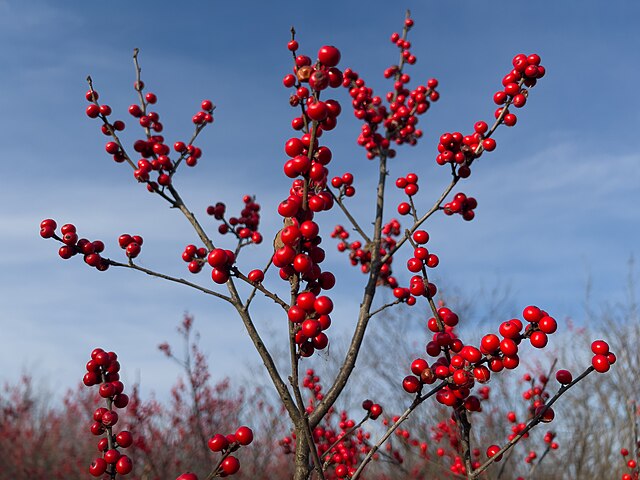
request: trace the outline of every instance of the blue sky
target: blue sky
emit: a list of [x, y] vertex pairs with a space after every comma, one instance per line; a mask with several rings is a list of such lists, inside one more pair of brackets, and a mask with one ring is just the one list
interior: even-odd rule
[[[209, 204], [222, 199], [234, 210], [245, 193], [256, 193], [264, 208], [264, 237], [271, 238], [278, 227], [270, 214], [289, 187], [281, 171], [284, 141], [292, 135], [289, 124], [293, 114], [280, 80], [291, 68], [287, 44], [290, 25], [295, 25], [303, 52], [313, 55], [322, 44], [334, 44], [342, 50], [342, 67], [351, 66], [382, 94], [388, 87], [381, 74], [397, 57], [388, 35], [400, 28], [406, 6], [411, 8], [416, 25], [410, 36], [418, 62], [410, 72], [415, 81], [439, 78], [441, 99], [420, 122], [426, 134], [418, 148], [402, 150], [392, 166], [391, 178], [414, 171], [422, 177], [419, 201], [426, 208], [439, 193], [447, 174], [434, 163], [438, 136], [445, 131], [469, 131], [476, 120], [493, 118], [492, 98], [515, 53], [539, 53], [548, 72], [519, 116], [518, 126], [497, 132], [498, 150], [483, 157], [462, 190], [479, 200], [475, 221], [438, 217], [429, 226], [432, 250], [441, 257], [437, 275], [447, 287], [478, 296], [498, 284], [509, 288], [513, 309], [535, 302], [560, 317], [581, 317], [588, 277], [593, 281], [593, 302], [600, 304], [624, 301], [627, 284], [627, 259], [638, 255], [640, 159], [635, 142], [640, 124], [637, 92], [640, 7], [634, 2], [382, 2], [326, 2], [316, 5], [287, 2], [139, 2], [114, 2], [100, 8], [81, 2], [0, 0], [0, 139], [2, 145], [0, 215], [4, 233], [0, 238], [0, 381], [14, 379], [26, 369], [51, 385], [72, 385], [82, 377], [82, 367], [92, 347], [99, 345], [120, 352], [129, 382], [140, 377], [145, 388], [162, 394], [174, 380], [176, 372], [155, 348], [159, 342], [175, 339], [174, 328], [185, 310], [195, 314], [217, 378], [244, 373], [259, 362], [232, 310], [197, 293], [128, 271], [95, 272], [78, 259], [60, 260], [55, 243], [38, 238], [38, 223], [46, 216], [77, 224], [81, 236], [103, 239], [115, 259], [120, 255], [114, 240], [124, 231], [146, 238], [140, 264], [180, 276], [189, 276], [179, 255], [186, 244], [197, 240], [184, 220], [134, 183], [128, 170], [107, 158], [97, 124], [84, 116], [87, 73], [91, 74], [101, 95], [126, 122], [125, 108], [134, 101], [131, 51], [139, 46], [145, 83], [157, 96], [168, 140], [184, 139], [191, 131], [190, 118], [204, 97], [217, 104], [215, 125], [200, 137], [204, 156], [197, 169], [181, 172], [177, 184], [191, 208], [200, 213]], [[338, 129], [324, 137], [334, 153], [333, 172], [354, 171], [358, 193], [353, 209], [362, 220], [368, 218], [375, 167], [355, 144], [358, 125], [345, 107]], [[336, 329], [347, 328], [358, 305], [351, 286], [364, 278], [349, 270], [338, 278]], [[266, 306], [257, 322], [262, 330], [277, 335], [284, 321]], [[269, 251], [266, 246], [247, 255], [247, 265], [262, 265]], [[334, 272], [344, 266], [345, 258], [331, 257], [326, 263]], [[324, 219], [326, 225], [345, 222], [337, 211]], [[423, 309], [417, 309], [413, 320], [419, 326]], [[346, 91], [335, 95], [347, 108]]]

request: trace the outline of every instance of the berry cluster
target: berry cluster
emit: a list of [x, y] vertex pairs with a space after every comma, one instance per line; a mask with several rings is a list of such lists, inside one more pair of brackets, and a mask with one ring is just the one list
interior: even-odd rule
[[[245, 206], [241, 211], [239, 217], [225, 218], [226, 207], [224, 203], [219, 202], [214, 206], [207, 207], [207, 213], [222, 222], [219, 227], [219, 233], [224, 234], [232, 232], [238, 240], [238, 249], [253, 243], [258, 244], [262, 242], [262, 236], [258, 230], [260, 218], [260, 205], [255, 202], [255, 198], [246, 194], [243, 198]], [[214, 283], [223, 284], [228, 281], [231, 274], [231, 270], [236, 260], [236, 254], [230, 250], [218, 248], [209, 251], [205, 248], [191, 244], [186, 246], [182, 254], [182, 259], [188, 263], [189, 272], [197, 274], [207, 262], [213, 269], [211, 275]], [[263, 277], [259, 280], [255, 280], [255, 272], [250, 275], [252, 281], [261, 281]]]
[[400, 177], [396, 180], [395, 184], [397, 188], [404, 190], [405, 194], [411, 197], [417, 193], [419, 189], [418, 184], [418, 176], [414, 173], [409, 173], [404, 177]]
[[[523, 381], [528, 385], [521, 397], [527, 402], [526, 417], [525, 421], [518, 421], [518, 415], [513, 411], [509, 411], [506, 415], [507, 421], [512, 424], [511, 431], [507, 438], [510, 442], [520, 435], [525, 439], [529, 439], [529, 434], [526, 430], [528, 422], [541, 413], [540, 421], [546, 423], [551, 422], [555, 414], [550, 407], [544, 407], [550, 396], [547, 390], [549, 379], [547, 375], [541, 375], [535, 378], [528, 373], [523, 376]], [[537, 459], [538, 464], [551, 451], [559, 448], [558, 443], [554, 441], [556, 433], [548, 430], [543, 437], [544, 451], [540, 456], [534, 449], [529, 450], [523, 460], [525, 464], [533, 465]], [[488, 447], [486, 451], [487, 458], [494, 458], [496, 462], [502, 460], [502, 454], [497, 454], [502, 448], [498, 445], [493, 444]], [[571, 374], [565, 370], [557, 370], [556, 377], [561, 384], [565, 385], [571, 382]], [[524, 480], [524, 477], [517, 477], [517, 480]]]
[[[286, 88], [295, 88], [295, 92], [290, 98], [290, 104], [301, 109], [302, 115], [293, 119], [292, 128], [303, 133], [286, 141], [284, 149], [289, 158], [284, 164], [284, 174], [293, 179], [288, 198], [278, 205], [278, 214], [283, 217], [284, 227], [277, 233], [274, 243], [273, 264], [279, 268], [280, 277], [291, 284], [295, 293], [288, 311], [288, 318], [294, 324], [293, 333], [299, 355], [306, 357], [327, 346], [328, 338], [324, 332], [331, 322], [329, 315], [333, 308], [331, 298], [319, 294], [323, 290], [329, 290], [336, 284], [333, 273], [322, 271], [320, 264], [325, 260], [325, 251], [319, 246], [322, 240], [319, 234], [318, 224], [313, 220], [315, 213], [332, 209], [335, 202], [327, 187], [328, 167], [333, 155], [328, 147], [320, 145], [318, 140], [324, 132], [334, 129], [342, 108], [336, 100], [320, 100], [320, 94], [328, 88], [338, 88], [343, 82], [342, 72], [337, 68], [341, 55], [336, 47], [324, 46], [319, 49], [315, 63], [308, 56], [296, 54], [300, 44], [293, 38], [286, 47], [292, 52], [294, 60], [294, 72], [285, 76], [283, 82]], [[261, 282], [265, 274], [258, 269], [250, 272], [250, 281]]]
[[[213, 452], [222, 454], [222, 458], [211, 473], [207, 478], [224, 477], [237, 473], [240, 469], [240, 463], [237, 457], [230, 454], [245, 446], [249, 446], [253, 441], [254, 436], [252, 430], [246, 426], [242, 426], [237, 429], [235, 433], [226, 435], [216, 434], [210, 438], [207, 443], [209, 449]], [[176, 480], [198, 480], [198, 476], [194, 473], [188, 472], [180, 475]]]
[[244, 206], [238, 217], [231, 217], [227, 220], [225, 217], [226, 207], [224, 203], [219, 202], [214, 206], [209, 206], [206, 210], [207, 214], [222, 222], [219, 226], [218, 230], [220, 234], [233, 233], [238, 239], [247, 243], [253, 243], [258, 244], [262, 242], [262, 236], [258, 231], [260, 220], [260, 205], [255, 202], [255, 197], [246, 194], [243, 198]]
[[519, 344], [526, 338], [535, 348], [543, 348], [547, 343], [547, 335], [555, 332], [557, 327], [556, 321], [545, 312], [534, 306], [529, 306], [523, 310], [523, 317], [529, 323], [523, 333], [523, 321], [514, 319], [501, 323], [499, 330], [502, 339], [494, 334], [487, 334], [482, 338], [479, 348], [471, 345], [465, 345], [455, 334], [453, 330], [459, 320], [458, 315], [446, 307], [439, 308], [436, 315], [428, 321], [427, 326], [433, 333], [433, 339], [425, 346], [429, 356], [439, 358], [432, 364], [423, 359], [414, 360], [411, 366], [412, 375], [407, 376], [403, 381], [403, 388], [409, 393], [419, 393], [424, 384], [433, 384], [437, 379], [446, 380], [447, 385], [436, 393], [436, 400], [445, 405], [456, 408], [462, 406], [470, 411], [477, 411], [479, 403], [472, 399], [470, 393], [476, 381], [483, 383], [488, 381], [492, 372], [499, 372], [504, 369], [515, 369], [519, 364]]
[[[629, 450], [626, 448], [621, 448], [620, 453], [623, 458], [625, 462], [626, 467], [632, 471], [627, 472], [622, 475], [621, 480], [638, 480], [640, 473], [638, 469], [638, 463], [634, 456], [630, 454]], [[640, 448], [640, 442], [637, 444], [636, 457], [639, 452]]]
[[[340, 432], [330, 429], [318, 428], [313, 438], [318, 438], [319, 442], [318, 448], [320, 457], [330, 464], [335, 465], [334, 470], [335, 477], [342, 478], [352, 476], [361, 459], [361, 455], [370, 451], [366, 441], [370, 438], [370, 432], [365, 432], [361, 429], [356, 430], [355, 434], [349, 433], [356, 425], [355, 421], [348, 418], [347, 414], [344, 410], [340, 415], [338, 427]], [[336, 445], [331, 448], [327, 448], [334, 444]]]
[[[360, 265], [361, 271], [366, 274], [370, 269], [372, 256], [371, 249], [371, 245], [363, 245], [361, 241], [346, 242], [350, 236], [348, 231], [341, 225], [337, 225], [331, 234], [331, 238], [336, 238], [341, 240], [337, 245], [338, 251], [342, 252], [349, 251], [349, 259], [352, 266]], [[401, 225], [397, 219], [393, 219], [382, 227], [382, 233], [380, 253], [383, 257], [388, 251], [395, 247], [397, 242], [396, 238], [400, 235], [400, 229]], [[398, 281], [392, 276], [391, 263], [392, 265], [392, 257], [388, 257], [390, 258], [382, 265], [378, 279], [378, 285], [386, 285], [392, 288], [398, 288]]]
[[333, 309], [333, 303], [329, 297], [325, 296], [317, 296], [311, 292], [303, 292], [298, 295], [295, 304], [289, 307], [288, 314], [288, 319], [296, 326], [294, 339], [299, 348], [300, 355], [307, 357], [312, 355], [315, 350], [323, 350], [328, 344], [328, 336], [323, 332], [331, 326], [331, 319], [329, 315]]
[[474, 160], [482, 155], [483, 151], [492, 152], [496, 147], [496, 141], [491, 137], [498, 125], [514, 126], [517, 121], [516, 115], [508, 111], [511, 105], [517, 108], [524, 107], [528, 94], [528, 88], [532, 87], [537, 83], [537, 79], [543, 77], [545, 73], [544, 67], [540, 65], [540, 57], [536, 54], [528, 55], [520, 54], [515, 56], [512, 63], [514, 68], [503, 78], [502, 82], [504, 89], [495, 93], [493, 98], [496, 105], [504, 105], [497, 109], [495, 113], [496, 120], [491, 129], [485, 121], [477, 121], [474, 126], [474, 132], [468, 135], [464, 135], [460, 132], [446, 133], [440, 137], [436, 162], [440, 165], [450, 164], [454, 167], [458, 166], [457, 175], [461, 178], [467, 178], [471, 173], [469, 167]]
[[[357, 142], [367, 150], [367, 158], [371, 160], [384, 154], [389, 157], [395, 157], [395, 150], [390, 148], [391, 143], [415, 145], [423, 132], [416, 128], [418, 116], [423, 114], [429, 109], [430, 101], [438, 101], [439, 95], [435, 89], [438, 84], [437, 79], [431, 79], [425, 84], [411, 90], [405, 87], [410, 81], [410, 76], [402, 71], [405, 63], [412, 64], [416, 63], [416, 58], [410, 51], [411, 44], [406, 38], [408, 31], [413, 25], [413, 20], [407, 17], [402, 35], [395, 33], [391, 36], [391, 40], [401, 51], [400, 62], [386, 69], [384, 73], [385, 78], [394, 78], [394, 89], [386, 94], [386, 100], [390, 103], [388, 108], [382, 104], [382, 97], [374, 96], [373, 91], [357, 73], [350, 69], [345, 69], [343, 85], [349, 89], [355, 117], [365, 121]], [[378, 131], [381, 125], [386, 130], [382, 133]]]
[[[148, 110], [150, 106], [157, 103], [157, 95], [150, 92], [144, 93], [144, 82], [137, 80], [134, 85], [140, 99], [140, 104], [131, 104], [128, 110], [131, 116], [137, 119], [146, 134], [146, 138], [136, 140], [133, 145], [133, 149], [142, 157], [135, 163], [126, 152], [117, 133], [125, 129], [125, 123], [119, 119], [111, 123], [108, 117], [113, 113], [111, 107], [105, 104], [101, 105], [98, 101], [99, 95], [90, 82], [90, 89], [85, 96], [90, 103], [85, 112], [91, 118], [100, 118], [103, 123], [101, 127], [102, 133], [113, 138], [105, 146], [106, 152], [113, 156], [114, 161], [121, 163], [126, 161], [133, 169], [134, 178], [142, 183], [146, 183], [149, 192], [155, 192], [171, 185], [173, 176], [179, 164], [183, 161], [190, 167], [195, 166], [202, 153], [201, 149], [189, 143], [178, 141], [174, 143], [173, 150], [178, 156], [178, 160], [170, 159], [171, 150], [170, 146], [166, 144], [163, 136], [158, 134], [164, 130], [158, 112]], [[201, 102], [201, 110], [193, 116], [193, 122], [196, 126], [195, 138], [205, 125], [214, 122], [212, 113], [215, 107], [209, 99]], [[150, 175], [155, 172], [157, 176], [152, 180]]]
[[[331, 409], [320, 425], [316, 427], [312, 433], [319, 457], [324, 463], [324, 469], [335, 466], [324, 473], [327, 480], [334, 480], [352, 475], [365, 454], [370, 450], [369, 440], [371, 435], [360, 427], [367, 419], [376, 420], [383, 412], [382, 406], [370, 400], [364, 400], [361, 407], [366, 411], [365, 417], [358, 423], [349, 417], [346, 411], [342, 411], [338, 414], [335, 409]], [[322, 388], [319, 377], [313, 369], [308, 369], [302, 383], [304, 389], [310, 392], [307, 409], [309, 413], [314, 410], [316, 403], [323, 399]], [[287, 455], [294, 452], [294, 446], [295, 433], [282, 439], [280, 443]]]
[[[449, 463], [449, 470], [453, 473], [464, 476], [465, 470], [464, 460], [460, 454], [460, 437], [459, 430], [454, 419], [450, 418], [441, 422], [431, 428], [432, 432], [432, 438], [438, 446], [435, 452], [437, 457], [443, 458], [447, 458]], [[478, 448], [474, 448], [471, 452], [471, 465], [475, 470], [480, 464], [480, 456], [481, 452]], [[490, 390], [488, 386], [483, 386], [478, 391], [478, 401], [483, 402], [489, 399]], [[427, 444], [420, 447], [423, 455], [427, 456]]]
[[192, 273], [196, 274], [200, 272], [202, 268], [209, 253], [207, 249], [203, 247], [198, 248], [196, 245], [190, 244], [185, 247], [185, 248], [182, 254], [182, 260], [188, 263], [188, 270]]
[[109, 267], [109, 261], [100, 255], [104, 250], [105, 246], [103, 242], [99, 240], [91, 241], [85, 238], [78, 238], [76, 227], [72, 224], [66, 224], [61, 227], [60, 236], [56, 235], [57, 223], [52, 219], [44, 219], [40, 225], [40, 233], [41, 237], [46, 239], [53, 238], [63, 243], [58, 252], [60, 257], [64, 259], [68, 259], [78, 254], [82, 254], [86, 264], [100, 271], [106, 271]]
[[91, 354], [91, 358], [86, 366], [87, 373], [83, 376], [83, 383], [89, 387], [99, 384], [99, 394], [106, 402], [106, 407], [99, 407], [93, 414], [93, 421], [90, 430], [93, 435], [102, 437], [98, 443], [98, 451], [102, 452], [102, 456], [95, 459], [88, 470], [90, 474], [97, 477], [107, 474], [114, 480], [117, 474], [126, 475], [132, 471], [133, 463], [127, 455], [123, 455], [118, 449], [130, 447], [134, 442], [130, 431], [123, 430], [116, 434], [113, 430], [119, 418], [115, 408], [125, 408], [129, 402], [129, 397], [123, 393], [124, 387], [119, 375], [120, 365], [114, 352], [107, 352], [100, 348], [95, 348]]
[[354, 178], [352, 173], [346, 172], [341, 176], [337, 176], [332, 178], [331, 183], [334, 188], [340, 189], [340, 196], [351, 197], [355, 195], [355, 189], [352, 185]]
[[383, 411], [382, 407], [378, 404], [368, 399], [363, 401], [362, 406], [363, 409], [368, 412], [368, 417], [375, 420], [381, 415]]
[[604, 340], [595, 340], [590, 347], [594, 355], [592, 359], [592, 365], [595, 370], [600, 373], [606, 373], [610, 368], [610, 366], [616, 362], [616, 355], [609, 350], [609, 346]]
[[467, 221], [471, 221], [476, 216], [474, 211], [477, 206], [477, 200], [473, 197], [468, 197], [463, 193], [457, 193], [452, 201], [444, 204], [443, 211], [446, 215], [450, 216], [454, 214], [459, 214]]
[[132, 259], [137, 257], [141, 251], [141, 247], [143, 243], [143, 239], [140, 235], [136, 235], [122, 234], [118, 239], [118, 243], [120, 247], [124, 250], [128, 258]]
[[227, 250], [219, 248], [215, 248], [207, 254], [207, 262], [212, 268], [211, 276], [213, 281], [218, 284], [224, 284], [230, 279], [230, 270], [236, 259], [235, 253], [230, 250]]
[[[434, 254], [430, 254], [426, 247], [423, 246], [429, 241], [429, 234], [424, 230], [416, 230], [412, 236], [413, 243], [415, 246], [413, 256], [407, 262], [407, 268], [410, 272], [415, 273], [421, 272], [425, 267], [430, 268], [435, 268], [439, 263], [439, 258]], [[411, 293], [416, 296], [421, 296], [425, 294], [424, 285], [420, 289], [420, 282], [417, 280], [424, 280], [420, 277], [412, 279], [412, 283], [415, 283], [415, 289], [411, 289]]]

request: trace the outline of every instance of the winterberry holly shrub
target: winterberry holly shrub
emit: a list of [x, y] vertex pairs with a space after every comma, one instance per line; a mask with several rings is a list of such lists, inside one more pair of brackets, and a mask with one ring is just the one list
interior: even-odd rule
[[[537, 424], [553, 422], [555, 401], [592, 372], [606, 373], [617, 358], [603, 339], [592, 343], [592, 364], [576, 375], [558, 369], [555, 393], [548, 392], [548, 377], [542, 387], [533, 385], [528, 414], [502, 443], [473, 445], [472, 428], [490, 394], [486, 383], [506, 370], [513, 370], [536, 349], [544, 349], [559, 324], [546, 310], [532, 305], [524, 307], [521, 318], [506, 319], [485, 333], [478, 344], [464, 340], [456, 328], [464, 319], [438, 299], [438, 287], [430, 278], [431, 271], [447, 261], [428, 249], [427, 220], [438, 214], [471, 221], [480, 202], [461, 189], [474, 170], [481, 167], [481, 158], [494, 155], [497, 133], [515, 126], [534, 89], [547, 73], [538, 54], [517, 54], [505, 68], [493, 100], [498, 109], [461, 131], [443, 132], [433, 154], [436, 164], [450, 173], [450, 181], [438, 191], [423, 184], [416, 172], [393, 172], [397, 152], [423, 140], [419, 121], [440, 98], [436, 78], [414, 86], [408, 70], [417, 61], [408, 35], [415, 23], [408, 13], [401, 32], [391, 34], [399, 54], [397, 62], [383, 72], [392, 88], [379, 96], [353, 68], [342, 68], [339, 48], [323, 45], [313, 57], [303, 54], [293, 31], [287, 47], [293, 59], [292, 71], [284, 74], [283, 84], [295, 113], [291, 121], [292, 137], [284, 140], [283, 174], [293, 182], [268, 221], [283, 223], [272, 244], [262, 247], [261, 220], [266, 214], [253, 195], [244, 195], [235, 217], [221, 201], [201, 210], [219, 223], [214, 237], [180, 195], [178, 171], [195, 167], [206, 158], [196, 142], [202, 131], [214, 122], [215, 104], [204, 99], [192, 118], [194, 129], [191, 139], [166, 139], [160, 115], [155, 109], [159, 98], [142, 81], [137, 49], [134, 53], [136, 102], [127, 111], [143, 134], [129, 147], [120, 137], [126, 126], [103, 100], [90, 77], [86, 112], [107, 138], [105, 153], [131, 171], [134, 181], [181, 213], [199, 238], [199, 244], [188, 244], [175, 255], [187, 263], [190, 280], [167, 275], [135, 263], [142, 252], [143, 238], [125, 232], [116, 239], [126, 258], [121, 261], [110, 257], [104, 242], [80, 237], [74, 224], [42, 220], [40, 236], [60, 241], [59, 257], [66, 259], [81, 255], [87, 265], [102, 271], [115, 267], [137, 271], [193, 288], [234, 307], [261, 359], [293, 431], [281, 441], [283, 450], [291, 454], [295, 479], [362, 478], [371, 460], [380, 459], [383, 445], [394, 435], [410, 436], [400, 427], [409, 417], [426, 413], [419, 407], [429, 399], [446, 410], [451, 420], [440, 424], [439, 433], [448, 437], [455, 452], [450, 472], [468, 479], [481, 478], [489, 467], [500, 462]], [[352, 419], [347, 412], [338, 413], [334, 406], [343, 393], [352, 374], [372, 318], [400, 304], [427, 308], [426, 327], [431, 336], [422, 358], [405, 358], [408, 375], [397, 380], [398, 393], [406, 395], [406, 410], [383, 421], [384, 430], [375, 438], [361, 430], [363, 423], [381, 416], [383, 408], [365, 398], [363, 420]], [[115, 354], [97, 349], [87, 367], [85, 385], [98, 385], [107, 406], [95, 411], [91, 432], [100, 436], [99, 456], [88, 473], [115, 479], [132, 471], [132, 461], [120, 451], [136, 439], [113, 430], [118, 418], [114, 407], [126, 406]], [[323, 388], [313, 370], [313, 356], [332, 342], [328, 329], [341, 312], [330, 294], [341, 278], [323, 266], [329, 249], [324, 241], [328, 235], [336, 240], [338, 253], [348, 254], [348, 263], [363, 271], [362, 295], [353, 336], [337, 373]], [[377, 170], [377, 182], [371, 187], [359, 184], [353, 172], [330, 172], [333, 153], [328, 145], [340, 118], [349, 108], [362, 125], [356, 140], [365, 150], [363, 167]], [[242, 426], [232, 434], [201, 431], [211, 451], [221, 454], [206, 479], [235, 474], [241, 467], [233, 452], [252, 443], [253, 431]], [[281, 308], [281, 327], [288, 332], [289, 365], [286, 372], [279, 368], [255, 324], [263, 298]], [[370, 219], [357, 218], [349, 204], [362, 188], [374, 188], [375, 196]], [[389, 205], [390, 177], [407, 198], [395, 205]], [[333, 214], [340, 219], [333, 231], [322, 233], [318, 219]], [[260, 265], [243, 259], [245, 248], [259, 248], [265, 257]], [[185, 471], [179, 480], [196, 480], [198, 475]], [[383, 290], [391, 291], [390, 302], [381, 301]], [[392, 459], [400, 455], [391, 449]]]

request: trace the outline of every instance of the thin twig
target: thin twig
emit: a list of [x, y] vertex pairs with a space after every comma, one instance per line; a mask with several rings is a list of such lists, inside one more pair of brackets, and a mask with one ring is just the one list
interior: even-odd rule
[[231, 296], [231, 302], [236, 309], [254, 346], [259, 354], [276, 390], [286, 409], [293, 423], [299, 421], [299, 413], [291, 394], [282, 378], [270, 353], [258, 332], [248, 311], [243, 308], [243, 304], [234, 283], [233, 278], [231, 278], [226, 282]]
[[492, 464], [497, 461], [496, 459], [513, 447], [518, 441], [534, 427], [542, 421], [542, 417], [546, 412], [565, 392], [592, 372], [594, 371], [593, 366], [590, 366], [579, 376], [570, 383], [562, 386], [558, 391], [528, 423], [523, 430], [522, 430], [511, 440], [482, 465], [472, 472], [470, 478], [475, 479], [482, 473]]
[[323, 470], [326, 470], [330, 464], [331, 457], [330, 453], [332, 449], [342, 442], [349, 436], [363, 425], [370, 417], [369, 411], [359, 422], [352, 427], [346, 431], [340, 436], [328, 447], [323, 455], [327, 455], [328, 457], [323, 465]]
[[360, 226], [353, 216], [351, 214], [342, 201], [342, 199], [338, 196], [331, 190], [327, 189], [333, 198], [335, 203], [339, 206], [354, 228], [360, 235], [367, 244], [372, 243], [369, 237]]
[[388, 429], [380, 439], [371, 449], [367, 454], [350, 480], [355, 480], [359, 477], [366, 466], [371, 460], [382, 444], [384, 444], [393, 433], [409, 416], [418, 406], [444, 387], [448, 382], [443, 381], [426, 394], [424, 395], [417, 395], [411, 405], [407, 409]]
[[372, 312], [368, 315], [369, 317], [370, 318], [392, 306], [402, 303], [402, 299], [398, 299], [393, 302], [388, 304], [386, 304], [376, 310]]
[[540, 457], [536, 462], [531, 465], [528, 476], [528, 480], [533, 480], [534, 478], [534, 474], [539, 464], [542, 462], [549, 452], [551, 448], [551, 443], [549, 443]]
[[220, 470], [220, 468], [224, 460], [230, 455], [232, 449], [228, 449], [223, 455], [215, 466], [206, 478], [206, 480], [211, 480], [217, 476]]
[[[379, 171], [376, 194], [376, 211], [374, 220], [373, 237], [371, 247], [371, 265], [358, 316], [358, 320], [348, 349], [337, 376], [323, 398], [310, 417], [310, 423], [312, 428], [316, 426], [335, 402], [343, 390], [355, 366], [370, 317], [369, 315], [375, 294], [380, 271], [388, 257], [381, 258], [380, 248], [381, 244], [384, 209], [384, 198], [387, 173], [387, 151], [383, 150], [380, 154], [379, 165]], [[402, 68], [404, 64], [404, 57], [400, 53], [399, 67], [395, 75], [396, 82], [402, 73]], [[408, 28], [406, 24], [403, 28], [402, 39], [406, 39]], [[391, 132], [387, 130], [386, 137], [388, 141], [391, 137]], [[395, 91], [392, 101], [396, 100], [398, 92]], [[407, 10], [406, 19], [411, 13]]]
[[128, 268], [142, 272], [148, 275], [164, 279], [173, 282], [185, 285], [200, 291], [209, 295], [211, 295], [231, 303], [233, 303], [231, 298], [225, 295], [181, 278], [179, 278], [164, 274], [142, 267], [132, 262], [127, 263], [123, 263], [109, 259], [104, 259], [112, 266]]
[[[252, 301], [256, 294], [260, 289], [260, 283], [255, 283], [252, 290], [250, 294], [245, 302], [244, 309], [248, 309]], [[264, 276], [272, 264], [272, 257], [270, 257], [268, 262], [266, 266], [262, 271]], [[270, 292], [263, 287], [263, 290], [268, 292], [264, 294], [268, 296]], [[248, 278], [246, 280], [250, 282]]]
[[[430, 216], [441, 208], [441, 205], [458, 182], [460, 178], [455, 171], [455, 168], [452, 164], [452, 172], [453, 178], [449, 185], [444, 190], [430, 209], [421, 217], [413, 225], [407, 232], [403, 238], [399, 240], [395, 246], [388, 252], [382, 260], [384, 262], [388, 260], [395, 252], [399, 250], [408, 239]], [[500, 114], [483, 138], [490, 138], [491, 136], [502, 122], [508, 111], [508, 108], [511, 104], [513, 99], [511, 98], [504, 105]], [[474, 157], [467, 161], [466, 165], [470, 166], [473, 162], [484, 149], [481, 141], [474, 153]], [[524, 81], [520, 80], [519, 85]]]

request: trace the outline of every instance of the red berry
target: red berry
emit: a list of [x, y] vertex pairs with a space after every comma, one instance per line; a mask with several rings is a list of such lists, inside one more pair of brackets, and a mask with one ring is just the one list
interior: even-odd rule
[[488, 334], [483, 337], [481, 341], [481, 345], [484, 350], [489, 353], [495, 352], [500, 346], [500, 340], [496, 335], [492, 334]]
[[547, 345], [548, 341], [548, 337], [547, 337], [546, 333], [545, 333], [541, 331], [536, 331], [531, 334], [530, 339], [531, 345], [537, 348], [543, 348]]
[[131, 460], [127, 455], [122, 455], [118, 460], [115, 467], [116, 472], [122, 475], [126, 475], [132, 471], [133, 465]]
[[91, 118], [97, 118], [100, 113], [100, 109], [98, 105], [92, 104], [86, 108], [86, 114]]
[[333, 303], [331, 299], [326, 296], [320, 296], [315, 299], [314, 304], [314, 308], [316, 312], [320, 315], [326, 315], [330, 314], [333, 310]]
[[240, 426], [235, 433], [236, 440], [239, 444], [245, 446], [250, 444], [253, 440], [253, 432], [250, 428], [245, 426]]
[[117, 450], [113, 449], [109, 449], [111, 450], [107, 450], [104, 454], [104, 459], [108, 464], [112, 464], [118, 462], [116, 461], [120, 458], [120, 454]]
[[522, 94], [518, 94], [513, 97], [513, 99], [512, 103], [516, 108], [520, 108], [524, 106], [526, 103], [526, 96]]
[[516, 114], [508, 113], [503, 117], [503, 121], [505, 125], [510, 127], [515, 125], [517, 122], [517, 118]]
[[478, 121], [474, 126], [474, 130], [478, 133], [482, 135], [488, 131], [488, 126], [486, 122], [482, 121]]
[[[500, 451], [500, 447], [497, 445], [492, 445], [487, 448], [486, 454], [488, 458], [492, 458]], [[497, 457], [496, 457], [495, 461], [500, 461], [502, 458], [502, 454]]]
[[238, 472], [240, 468], [240, 464], [237, 458], [233, 456], [229, 456], [222, 462], [221, 467], [224, 473], [228, 475], [232, 475]]
[[208, 255], [207, 260], [210, 266], [220, 269], [226, 266], [229, 260], [226, 251], [218, 248], [211, 251]]
[[120, 447], [125, 448], [127, 448], [133, 444], [133, 437], [129, 431], [123, 430], [116, 435], [116, 441]]
[[414, 241], [419, 244], [426, 244], [429, 240], [429, 235], [426, 231], [422, 230], [418, 230], [414, 232], [413, 237]]
[[199, 480], [197, 475], [193, 473], [189, 472], [182, 474], [178, 477], [177, 476], [176, 480]]
[[115, 387], [110, 383], [104, 383], [100, 386], [99, 391], [99, 393], [101, 397], [105, 398], [112, 397], [115, 393]]
[[318, 60], [324, 65], [330, 67], [335, 67], [339, 63], [341, 56], [340, 51], [336, 47], [332, 46], [324, 46], [319, 49], [318, 55]]
[[335, 469], [335, 473], [338, 478], [344, 478], [348, 475], [349, 471], [349, 470], [347, 466], [343, 464], [338, 464]]
[[96, 458], [92, 463], [89, 469], [89, 473], [93, 476], [98, 477], [104, 474], [107, 468], [107, 462], [102, 458]]
[[116, 424], [118, 420], [118, 416], [117, 412], [113, 411], [107, 411], [102, 415], [102, 419], [101, 420], [104, 426], [112, 426]]
[[420, 380], [416, 377], [412, 375], [408, 376], [406, 376], [403, 381], [403, 387], [406, 392], [411, 393], [416, 393], [420, 388], [421, 384]]
[[564, 385], [571, 383], [573, 379], [571, 373], [567, 370], [558, 370], [556, 373], [556, 378], [558, 382]]
[[317, 121], [321, 121], [328, 117], [328, 110], [325, 103], [321, 101], [317, 101], [307, 105], [307, 115], [313, 120]]
[[536, 408], [535, 413], [537, 415], [539, 415], [544, 409], [544, 412], [540, 418], [542, 422], [547, 423], [551, 422], [554, 418], [555, 417], [555, 413], [553, 409], [544, 405], [541, 405]]
[[506, 102], [507, 96], [506, 92], [502, 91], [500, 91], [495, 93], [493, 98], [495, 103], [498, 105], [504, 104]]
[[544, 316], [539, 320], [538, 325], [541, 331], [547, 334], [553, 334], [557, 329], [557, 324], [556, 320], [549, 316]]
[[482, 141], [482, 145], [485, 150], [490, 152], [491, 151], [495, 150], [496, 146], [496, 141], [492, 138], [487, 138]]
[[597, 340], [592, 343], [591, 348], [592, 352], [595, 354], [603, 355], [607, 355], [609, 352], [609, 347], [607, 343], [605, 341], [601, 340]]
[[534, 306], [527, 306], [523, 311], [523, 317], [526, 321], [531, 322], [538, 322], [543, 315], [541, 310], [538, 307]]
[[403, 202], [398, 205], [398, 213], [401, 215], [406, 215], [410, 213], [411, 209], [411, 208], [410, 204], [406, 202]]
[[248, 278], [249, 280], [256, 283], [262, 282], [264, 279], [264, 274], [261, 270], [257, 269], [250, 272], [249, 271]]
[[592, 365], [597, 372], [602, 373], [607, 372], [610, 368], [610, 364], [608, 360], [607, 356], [600, 354], [596, 354], [592, 359]]
[[220, 434], [216, 434], [208, 440], [208, 448], [214, 452], [219, 452], [228, 447], [228, 441], [225, 436]]

